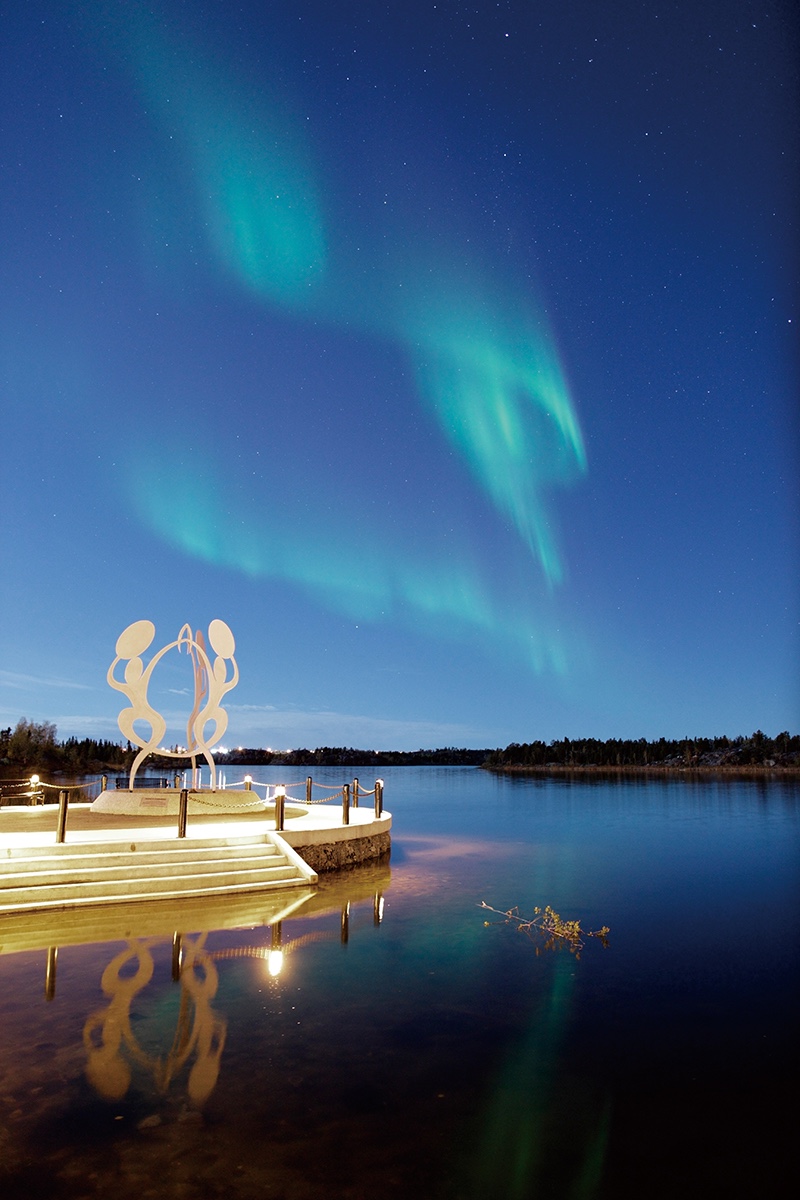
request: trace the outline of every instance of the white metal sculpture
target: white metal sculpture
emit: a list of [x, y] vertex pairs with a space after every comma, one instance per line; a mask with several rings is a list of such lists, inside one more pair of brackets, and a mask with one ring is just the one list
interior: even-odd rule
[[[177, 638], [155, 653], [145, 668], [141, 656], [150, 646], [155, 636], [155, 626], [149, 619], [132, 622], [116, 641], [116, 656], [107, 673], [108, 684], [127, 697], [130, 705], [119, 712], [118, 725], [124, 736], [140, 749], [132, 764], [128, 786], [133, 789], [136, 772], [146, 756], [157, 751], [159, 755], [174, 758], [191, 758], [194, 773], [198, 754], [202, 754], [210, 767], [212, 788], [216, 788], [216, 768], [211, 750], [227, 729], [228, 717], [221, 703], [224, 695], [235, 687], [239, 679], [239, 671], [234, 657], [235, 643], [231, 630], [224, 621], [217, 619], [210, 621], [207, 640], [215, 656], [212, 664], [201, 630], [193, 636], [188, 623], [182, 627]], [[186, 726], [187, 746], [186, 751], [169, 751], [160, 746], [167, 727], [165, 719], [148, 701], [148, 688], [155, 666], [166, 653], [176, 647], [188, 653], [192, 659], [194, 679], [194, 704]], [[146, 739], [135, 727], [137, 721], [149, 725], [150, 735]], [[114, 674], [117, 665], [124, 661], [126, 665], [121, 680]], [[233, 670], [228, 676], [228, 659]], [[207, 737], [205, 730], [210, 723], [211, 729]]]

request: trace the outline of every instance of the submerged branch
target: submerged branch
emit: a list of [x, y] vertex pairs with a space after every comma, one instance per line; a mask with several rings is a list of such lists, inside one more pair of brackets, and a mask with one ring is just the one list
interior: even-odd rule
[[[577, 956], [584, 947], [586, 938], [598, 938], [605, 948], [608, 944], [609, 927], [604, 926], [596, 931], [582, 929], [579, 920], [565, 920], [548, 905], [543, 908], [536, 906], [533, 918], [522, 917], [516, 907], [509, 910], [499, 910], [481, 900], [480, 907], [503, 918], [503, 924], [515, 923], [519, 931], [534, 939], [538, 936], [545, 938], [543, 949], [553, 949], [559, 944], [565, 944]], [[483, 923], [488, 926], [491, 922], [487, 921]], [[540, 948], [537, 944], [537, 954]]]

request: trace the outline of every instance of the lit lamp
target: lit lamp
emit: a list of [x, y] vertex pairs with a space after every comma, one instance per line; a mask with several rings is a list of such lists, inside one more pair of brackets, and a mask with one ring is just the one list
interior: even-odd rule
[[29, 785], [31, 794], [32, 801], [35, 805], [39, 799], [41, 794], [39, 791], [40, 778], [38, 774], [35, 774], [30, 777]]
[[246, 775], [244, 778], [244, 782], [245, 790], [248, 791], [252, 790], [252, 776]]

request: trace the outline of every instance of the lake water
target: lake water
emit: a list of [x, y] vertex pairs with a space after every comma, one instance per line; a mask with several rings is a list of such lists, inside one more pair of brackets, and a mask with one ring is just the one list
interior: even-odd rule
[[[386, 768], [385, 805], [394, 817], [392, 859], [325, 879], [312, 905], [281, 922], [282, 969], [271, 975], [269, 954], [278, 937], [270, 928], [181, 930], [182, 976], [173, 980], [173, 939], [168, 935], [59, 948], [55, 994], [45, 999], [45, 949], [0, 954], [0, 1195], [11, 1197], [251, 1197], [295, 1200], [429, 1197], [443, 1200], [773, 1197], [794, 1194], [797, 1066], [800, 789], [786, 782], [503, 778], [471, 768]], [[590, 938], [581, 954], [549, 949], [478, 907], [483, 902], [526, 915], [547, 904], [587, 928], [611, 927], [607, 947]], [[340, 784], [349, 777], [340, 767], [316, 770], [315, 782]], [[253, 768], [256, 780], [287, 782], [287, 768]], [[360, 769], [361, 785], [372, 787], [374, 768]]]

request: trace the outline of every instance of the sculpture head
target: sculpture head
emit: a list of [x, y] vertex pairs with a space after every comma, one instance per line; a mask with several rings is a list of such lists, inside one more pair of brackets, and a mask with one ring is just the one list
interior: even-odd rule
[[235, 639], [228, 625], [220, 619], [215, 619], [210, 622], [208, 631], [210, 644], [215, 653], [223, 658], [232, 658], [235, 651]]
[[129, 625], [119, 636], [116, 643], [116, 654], [121, 659], [130, 659], [142, 654], [151, 644], [155, 635], [155, 625], [150, 620], [139, 620]]

